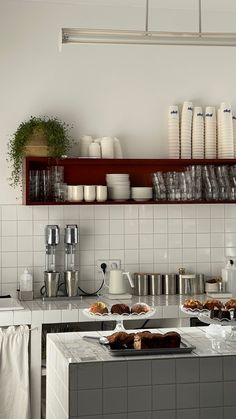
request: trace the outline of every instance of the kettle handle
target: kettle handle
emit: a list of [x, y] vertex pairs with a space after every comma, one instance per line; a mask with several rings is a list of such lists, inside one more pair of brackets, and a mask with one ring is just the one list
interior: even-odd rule
[[123, 275], [126, 275], [129, 281], [131, 288], [134, 288], [134, 283], [132, 278], [130, 274], [130, 272], [123, 272]]

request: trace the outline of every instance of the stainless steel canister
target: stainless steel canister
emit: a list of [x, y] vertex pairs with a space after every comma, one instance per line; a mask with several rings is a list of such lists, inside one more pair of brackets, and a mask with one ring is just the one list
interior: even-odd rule
[[133, 279], [134, 281], [134, 295], [143, 296], [148, 295], [148, 274], [142, 273], [134, 273]]
[[69, 297], [73, 297], [77, 296], [78, 292], [79, 280], [79, 271], [65, 271], [64, 273], [65, 285], [68, 298]]
[[176, 285], [177, 275], [175, 274], [167, 274], [163, 276], [163, 294], [168, 295], [168, 294], [172, 295], [176, 294]]
[[[51, 272], [45, 271], [44, 274], [44, 278], [45, 286], [41, 288], [41, 293], [42, 295], [45, 293], [47, 297], [55, 297], [57, 296], [59, 283], [60, 277], [60, 273], [58, 272]], [[43, 290], [44, 287], [44, 292]]]
[[177, 293], [183, 295], [191, 294], [195, 294], [196, 292], [196, 283], [197, 285], [196, 275], [194, 274], [180, 274], [177, 279]]
[[152, 295], [161, 295], [162, 293], [162, 275], [157, 273], [153, 273], [148, 275], [149, 279], [149, 294]]
[[205, 283], [204, 274], [197, 274], [196, 277], [197, 283], [196, 294], [203, 294], [205, 291]]

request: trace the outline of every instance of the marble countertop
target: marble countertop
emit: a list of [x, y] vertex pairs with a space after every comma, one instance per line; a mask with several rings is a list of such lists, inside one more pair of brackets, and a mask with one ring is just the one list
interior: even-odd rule
[[115, 357], [110, 354], [106, 347], [102, 345], [96, 340], [84, 340], [82, 336], [95, 336], [97, 337], [110, 335], [112, 331], [94, 332], [87, 332], [65, 333], [52, 334], [48, 335], [48, 338], [61, 353], [67, 362], [68, 363], [101, 362], [110, 361], [133, 360], [143, 359], [170, 358], [221, 356], [229, 356], [235, 355], [236, 347], [236, 341], [230, 341], [226, 339], [217, 340], [206, 335], [207, 327], [183, 327], [185, 328], [151, 329], [144, 329], [154, 332], [164, 333], [168, 331], [177, 331], [186, 342], [196, 347], [191, 353], [181, 354], [174, 354], [139, 356], [131, 356], [127, 357], [121, 356]]
[[[53, 300], [47, 300], [37, 299], [37, 300], [21, 302], [25, 310], [16, 310], [0, 311], [0, 327], [4, 326], [22, 324], [31, 324], [81, 322], [90, 321], [83, 313], [83, 309], [88, 308], [95, 300], [103, 301], [110, 307], [114, 304], [122, 302], [131, 305], [137, 302], [144, 302], [156, 308], [155, 314], [150, 318], [155, 319], [178, 318], [187, 318], [188, 316], [181, 311], [180, 306], [183, 302], [183, 301], [190, 296], [184, 295], [162, 295], [158, 296], [132, 296], [132, 299], [128, 300], [110, 300], [107, 298], [102, 296], [96, 297], [78, 297], [78, 299], [71, 299], [69, 300], [63, 297], [59, 297]], [[204, 300], [207, 297], [204, 295], [198, 295], [193, 297]]]

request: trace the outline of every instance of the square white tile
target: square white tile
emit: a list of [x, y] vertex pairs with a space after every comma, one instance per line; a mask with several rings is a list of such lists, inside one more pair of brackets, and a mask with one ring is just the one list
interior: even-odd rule
[[125, 234], [138, 234], [139, 230], [139, 223], [138, 219], [132, 220], [133, 219], [128, 219], [124, 221], [125, 230]]
[[140, 234], [139, 239], [139, 245], [140, 249], [153, 249], [153, 235], [151, 234]]
[[196, 210], [195, 205], [191, 205], [185, 204], [187, 205], [182, 205], [182, 217], [184, 218], [188, 218], [192, 219], [196, 217]]
[[2, 216], [2, 220], [4, 221], [15, 220], [13, 221], [17, 220], [17, 206], [13, 205], [2, 205], [1, 210]]
[[210, 260], [210, 248], [197, 248], [197, 262], [209, 262]]
[[17, 219], [20, 220], [32, 220], [33, 218], [33, 207], [27, 206], [18, 205], [17, 208]]
[[167, 238], [168, 238], [167, 234], [154, 234], [153, 239], [154, 239], [153, 244], [154, 242], [153, 246], [154, 244], [154, 249], [165, 248], [167, 248], [168, 243]]
[[107, 220], [97, 219], [96, 221], [95, 219], [94, 231], [95, 235], [102, 234], [104, 235], [109, 234], [109, 220]]
[[110, 235], [110, 238], [109, 247], [111, 250], [118, 249], [124, 249], [124, 240], [126, 236], [122, 235]]
[[139, 215], [139, 206], [137, 205], [126, 205], [124, 209], [124, 213], [125, 219], [138, 219]]
[[139, 252], [139, 258], [140, 264], [147, 264], [145, 263], [152, 264], [154, 262], [153, 249], [140, 249]]
[[210, 234], [208, 233], [198, 233], [197, 236], [197, 247], [199, 248], [206, 247], [210, 247]]
[[123, 219], [119, 219], [115, 220], [111, 219], [110, 222], [109, 226], [110, 234], [124, 234], [124, 221]]
[[168, 263], [168, 250], [166, 249], [155, 249], [154, 252], [154, 263], [160, 264], [164, 264]]
[[183, 248], [196, 248], [196, 234], [192, 233], [188, 234], [183, 234]]
[[174, 219], [178, 218], [182, 218], [182, 209], [181, 205], [177, 205], [173, 204], [167, 206], [168, 210], [168, 218], [170, 219], [174, 218]]
[[94, 216], [95, 220], [109, 220], [109, 207], [107, 206], [99, 205], [101, 206], [98, 205], [94, 206]]
[[182, 219], [168, 219], [168, 233], [182, 233]]
[[189, 234], [192, 233], [196, 233], [196, 219], [183, 219], [183, 233]]
[[194, 248], [189, 248], [191, 249], [184, 248], [183, 251], [183, 261], [184, 263], [188, 262], [186, 263], [192, 262], [196, 262], [196, 249]]
[[17, 234], [17, 221], [2, 221], [2, 235], [3, 237], [12, 236], [16, 236]]
[[182, 234], [170, 234], [172, 233], [168, 234], [168, 248], [182, 248]]
[[80, 220], [87, 220], [94, 219], [94, 206], [92, 205], [81, 205], [80, 208]]
[[224, 218], [225, 210], [224, 204], [212, 204], [210, 207], [210, 214], [211, 218]]
[[224, 232], [224, 219], [211, 219], [211, 232]]
[[128, 235], [128, 234], [124, 236], [125, 249], [138, 249], [139, 247], [139, 236], [136, 234], [132, 234]]
[[167, 205], [154, 205], [154, 218], [161, 219], [165, 218], [164, 219], [168, 218], [168, 216]]
[[155, 219], [154, 222], [154, 233], [157, 234], [167, 234], [167, 219]]
[[139, 233], [142, 234], [149, 234], [153, 233], [154, 226], [153, 225], [153, 220], [145, 219], [140, 219], [139, 222]]
[[139, 205], [139, 218], [142, 219], [153, 219], [153, 211], [154, 213], [153, 206], [151, 205]]
[[196, 228], [197, 226], [197, 233], [209, 233], [211, 230], [211, 222], [212, 220], [205, 218], [206, 219], [200, 218], [202, 219], [197, 219]]
[[48, 206], [34, 206], [33, 209], [33, 220], [42, 220], [47, 221], [49, 218], [49, 211]]
[[[127, 207], [123, 208], [125, 207], [121, 205], [115, 205], [113, 206], [109, 206], [109, 215], [110, 219], [123, 219], [124, 217], [124, 210]], [[128, 206], [130, 207], [130, 210], [126, 211], [131, 214], [132, 214], [132, 206]], [[138, 211], [136, 207], [136, 211], [137, 215], [135, 218], [138, 218]], [[133, 218], [132, 216], [129, 218]], [[135, 210], [134, 211], [135, 213]]]

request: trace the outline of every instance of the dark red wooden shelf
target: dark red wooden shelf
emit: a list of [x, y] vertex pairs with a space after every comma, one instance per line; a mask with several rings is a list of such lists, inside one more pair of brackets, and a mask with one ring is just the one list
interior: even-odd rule
[[[106, 185], [106, 174], [111, 173], [130, 173], [131, 186], [152, 186], [152, 173], [159, 171], [167, 172], [168, 171], [182, 171], [186, 166], [193, 165], [213, 165], [236, 164], [236, 159], [206, 159], [202, 160], [188, 159], [105, 159], [83, 158], [72, 158], [56, 159], [41, 157], [28, 157], [24, 159], [23, 171], [24, 175], [23, 186], [23, 203], [26, 205], [89, 205], [90, 203], [86, 202], [31, 202], [29, 198], [29, 174], [30, 170], [44, 169], [54, 165], [59, 165], [64, 167], [65, 183], [72, 185]], [[167, 204], [220, 203], [234, 203], [234, 201], [157, 201], [153, 200], [147, 201], [136, 201], [132, 200], [122, 201], [115, 201], [109, 200], [103, 203], [97, 202], [91, 202], [92, 205], [96, 204], [98, 205], [157, 204]]]

